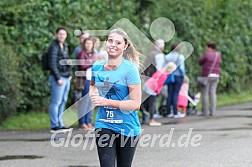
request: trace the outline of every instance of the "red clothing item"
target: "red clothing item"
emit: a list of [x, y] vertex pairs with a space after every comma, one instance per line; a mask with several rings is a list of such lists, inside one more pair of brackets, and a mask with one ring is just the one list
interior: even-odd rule
[[84, 61], [80, 63], [82, 64], [80, 65], [78, 65], [78, 70], [81, 71], [85, 71], [89, 68], [93, 66], [91, 65], [95, 62], [95, 58], [94, 53], [88, 53], [84, 50], [83, 50], [78, 54], [77, 59], [82, 60]]
[[220, 75], [220, 68], [221, 58], [222, 60], [220, 53], [219, 53], [216, 51], [209, 51], [205, 52], [201, 59], [199, 61], [199, 65], [203, 66], [202, 67], [202, 76], [208, 76], [209, 73], [214, 62], [214, 60], [217, 53], [217, 57], [218, 56], [215, 64], [211, 72], [212, 73]]
[[183, 83], [180, 90], [178, 98], [177, 107], [184, 107], [186, 108], [188, 104], [188, 97], [187, 99], [189, 88], [189, 84], [187, 83]]

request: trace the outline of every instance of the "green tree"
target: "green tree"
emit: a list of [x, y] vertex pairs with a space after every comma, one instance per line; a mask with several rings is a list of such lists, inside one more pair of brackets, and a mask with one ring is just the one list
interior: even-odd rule
[[[13, 0], [4, 0], [0, 2], [0, 6], [2, 10], [0, 14], [0, 26], [1, 30], [0, 34], [3, 38], [3, 43], [9, 46], [10, 54], [14, 54], [20, 59], [15, 69], [18, 74], [17, 78], [18, 78], [20, 82], [17, 91], [20, 92], [20, 98], [17, 99], [17, 104], [14, 108], [18, 107], [18, 111], [47, 111], [50, 94], [48, 79], [48, 72], [43, 71], [41, 67], [41, 56], [47, 49], [54, 37], [54, 32], [58, 26], [65, 26], [69, 32], [67, 41], [70, 47], [70, 56], [72, 53], [73, 49], [78, 43], [78, 38], [74, 36], [73, 32], [77, 29], [82, 29], [105, 30], [110, 28], [115, 22], [121, 18], [130, 18], [135, 24], [139, 24], [139, 18], [135, 15], [137, 6], [136, 6], [134, 1], [124, 1], [118, 0], [114, 1], [108, 0], [101, 1], [97, 0], [92, 1], [84, 0], [77, 1], [73, 0], [66, 0], [56, 1], [52, 0], [48, 1], [38, 0], [29, 0], [24, 2]], [[1, 49], [1, 55], [5, 54], [6, 50]], [[7, 75], [6, 71], [1, 71], [2, 75]], [[5, 85], [10, 84], [6, 81], [1, 84]], [[12, 59], [9, 61], [17, 61]]]
[[196, 88], [196, 78], [200, 73], [200, 67], [196, 64], [204, 51], [206, 41], [213, 41], [217, 42], [217, 49], [221, 52], [223, 60], [221, 66], [221, 77], [219, 89], [221, 92], [236, 91], [238, 92], [247, 85], [251, 85], [251, 55], [252, 33], [251, 29], [252, 27], [251, 14], [250, 10], [252, 6], [252, 1], [248, 0], [242, 1], [231, 0], [227, 1], [221, 0], [208, 0], [204, 1], [200, 0], [196, 0], [186, 1], [181, 0], [177, 1], [152, 1], [155, 2], [156, 9], [152, 11], [151, 20], [153, 20], [161, 16], [171, 19], [175, 25], [176, 31], [176, 37], [168, 43], [168, 47], [172, 42], [179, 42], [185, 40], [190, 42], [194, 47], [194, 54], [186, 61], [187, 73], [191, 79], [192, 87]]
[[19, 59], [17, 53], [13, 52], [12, 47], [8, 46], [9, 45], [4, 45], [4, 42], [2, 38], [0, 38], [0, 81], [1, 79], [0, 86], [0, 96], [1, 94], [0, 101], [0, 106], [1, 110], [0, 115], [0, 121], [4, 119], [9, 115], [15, 113], [18, 106], [18, 100], [20, 97], [20, 90], [19, 92], [20, 86], [20, 80], [21, 76], [18, 72]]

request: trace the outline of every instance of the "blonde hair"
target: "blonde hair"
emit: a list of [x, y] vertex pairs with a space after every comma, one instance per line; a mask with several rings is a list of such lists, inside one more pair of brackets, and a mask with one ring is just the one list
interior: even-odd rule
[[166, 71], [170, 73], [171, 73], [175, 70], [176, 70], [177, 67], [175, 63], [173, 62], [168, 62], [165, 66], [164, 68], [165, 70]]
[[119, 35], [123, 36], [125, 44], [126, 45], [128, 45], [126, 49], [123, 53], [123, 58], [124, 58], [130, 61], [135, 64], [138, 68], [140, 67], [140, 63], [139, 58], [141, 54], [137, 51], [134, 45], [130, 40], [128, 35], [127, 34], [123, 29], [119, 28], [115, 29], [114, 29], [110, 31], [108, 35], [112, 34], [113, 33], [119, 34]]

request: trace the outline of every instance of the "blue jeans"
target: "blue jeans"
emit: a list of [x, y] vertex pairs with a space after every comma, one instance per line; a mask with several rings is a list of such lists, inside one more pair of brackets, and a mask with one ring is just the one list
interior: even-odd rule
[[167, 107], [167, 114], [171, 114], [171, 106], [173, 106], [173, 111], [174, 115], [177, 115], [177, 107], [178, 95], [181, 87], [183, 83], [184, 77], [182, 76], [175, 76], [175, 82], [176, 83], [168, 84], [168, 90]]
[[68, 77], [61, 77], [61, 80], [63, 80], [63, 85], [59, 86], [57, 83], [56, 79], [51, 75], [49, 76], [49, 80], [51, 88], [51, 92], [52, 98], [51, 96], [51, 101], [49, 109], [50, 117], [50, 127], [53, 128], [58, 127], [60, 128], [64, 126], [63, 120], [62, 115], [63, 117], [63, 112], [67, 101], [70, 88], [70, 79], [69, 81]]
[[89, 90], [90, 84], [90, 80], [86, 80], [85, 83], [84, 90], [82, 92], [82, 97], [78, 103], [79, 103], [78, 111], [79, 115], [79, 125], [86, 124], [90, 124], [92, 121], [92, 107], [93, 109], [91, 101], [89, 97]]

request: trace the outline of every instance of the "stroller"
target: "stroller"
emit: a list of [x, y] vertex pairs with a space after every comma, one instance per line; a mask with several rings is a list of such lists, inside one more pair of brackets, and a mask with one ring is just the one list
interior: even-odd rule
[[196, 115], [197, 113], [197, 107], [196, 109], [198, 102], [199, 104], [201, 94], [200, 92], [195, 95], [194, 95], [189, 92], [187, 98], [188, 100], [188, 104], [186, 110], [186, 114], [189, 115]]

